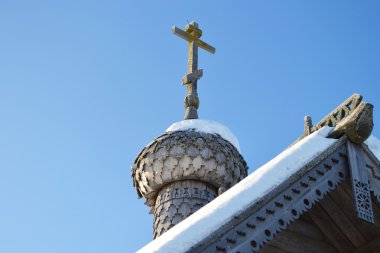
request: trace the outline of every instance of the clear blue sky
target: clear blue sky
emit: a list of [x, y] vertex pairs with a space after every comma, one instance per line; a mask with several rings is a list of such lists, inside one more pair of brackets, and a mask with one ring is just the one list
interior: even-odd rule
[[151, 240], [152, 230], [152, 218], [142, 200], [138, 200], [130, 176], [130, 167], [141, 148], [161, 133], [172, 123], [182, 119], [185, 88], [181, 86], [181, 78], [186, 72], [187, 43], [171, 34], [171, 27], [175, 25], [183, 28], [188, 21], [196, 20], [204, 31], [203, 39], [216, 47], [216, 55], [200, 52], [199, 67], [204, 69], [204, 77], [199, 81], [200, 107], [200, 118], [216, 120], [230, 127], [240, 141], [242, 152], [250, 167], [250, 173], [275, 156], [303, 133], [303, 115], [311, 114], [315, 123], [355, 92], [361, 93], [365, 100], [375, 105], [375, 124], [374, 135], [380, 136], [380, 1], [223, 1], [117, 1], [21, 1], [1, 0], [0, 8], [0, 252], [72, 253], [133, 252]]

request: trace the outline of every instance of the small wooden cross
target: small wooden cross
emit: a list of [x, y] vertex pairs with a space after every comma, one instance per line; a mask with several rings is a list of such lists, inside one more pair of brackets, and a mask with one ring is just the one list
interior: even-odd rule
[[198, 24], [194, 21], [185, 26], [185, 31], [184, 31], [174, 26], [172, 29], [172, 33], [188, 41], [188, 66], [187, 75], [184, 76], [182, 80], [183, 85], [187, 85], [187, 92], [186, 97], [184, 103], [185, 110], [185, 114], [184, 119], [198, 119], [197, 109], [199, 108], [199, 100], [197, 90], [197, 80], [201, 78], [203, 73], [202, 69], [198, 69], [198, 47], [199, 47], [213, 54], [215, 53], [215, 48], [199, 39], [202, 35], [202, 30], [198, 28]]

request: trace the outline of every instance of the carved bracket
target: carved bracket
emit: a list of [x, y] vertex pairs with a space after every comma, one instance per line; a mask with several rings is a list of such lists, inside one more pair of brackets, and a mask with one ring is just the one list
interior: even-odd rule
[[370, 190], [379, 203], [380, 203], [380, 162], [373, 154], [366, 145], [362, 145], [365, 155], [366, 153], [365, 160], [365, 166], [367, 170], [368, 177], [370, 186]]
[[365, 155], [361, 146], [348, 141], [347, 144], [347, 148], [349, 157], [348, 158], [351, 175], [351, 178], [354, 196], [356, 206], [356, 210], [358, 217], [369, 222], [374, 223], [374, 219], [370, 192], [370, 188], [366, 166]]

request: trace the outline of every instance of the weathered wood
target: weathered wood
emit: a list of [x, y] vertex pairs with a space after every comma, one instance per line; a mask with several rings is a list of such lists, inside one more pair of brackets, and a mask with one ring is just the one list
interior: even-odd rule
[[373, 127], [373, 105], [365, 102], [361, 102], [357, 108], [348, 116], [346, 117], [336, 125], [329, 135], [329, 137], [334, 138], [338, 138], [345, 134], [347, 135], [352, 142], [359, 144], [363, 143], [371, 134]]
[[372, 205], [373, 210], [375, 214], [374, 217], [374, 223], [378, 229], [379, 227], [380, 229], [380, 205], [377, 201], [376, 202], [374, 198], [373, 201], [374, 205]]
[[189, 33], [175, 26], [173, 26], [172, 31], [172, 33], [183, 39], [184, 39], [189, 42], [196, 40], [198, 44], [198, 46], [207, 51], [213, 54], [216, 52], [215, 48], [207, 43], [193, 36]]
[[351, 114], [359, 105], [362, 101], [362, 96], [359, 94], [353, 94], [352, 96], [347, 99], [330, 113], [326, 116], [318, 123], [313, 127], [312, 132], [316, 131], [324, 126], [336, 126], [336, 123], [338, 123]]
[[199, 47], [200, 47], [205, 50], [209, 52], [210, 53], [214, 54], [215, 52], [215, 48], [212, 46], [201, 40], [199, 40], [198, 43]]
[[305, 215], [302, 215], [300, 219], [290, 224], [287, 230], [300, 234], [313, 239], [322, 241], [326, 239], [325, 238], [321, 232], [316, 226], [311, 223], [313, 221], [311, 221], [304, 219]]
[[370, 241], [377, 237], [380, 237], [380, 229], [374, 225], [369, 224], [371, 223], [364, 222], [360, 219], [357, 218], [356, 213], [352, 192], [348, 193], [343, 189], [343, 186], [340, 186], [328, 195], [336, 204], [342, 212], [354, 225], [360, 232], [363, 237], [364, 237], [366, 241]]
[[312, 208], [312, 203], [314, 203], [336, 187], [346, 176], [347, 161], [345, 157], [346, 151], [345, 144], [347, 140], [344, 136], [332, 146], [325, 151], [298, 171], [297, 175], [281, 184], [272, 192], [255, 201], [242, 212], [237, 215], [232, 217], [221, 227], [213, 231], [200, 243], [195, 245], [190, 252], [215, 252], [216, 250], [230, 252], [250, 252], [254, 251], [259, 252], [260, 247], [269, 241], [273, 240], [273, 236], [288, 228], [286, 224], [290, 224], [296, 219], [303, 215], [303, 212], [308, 212], [308, 208]]
[[[361, 146], [363, 149], [365, 156], [366, 167], [371, 188], [371, 193], [373, 193], [373, 199], [372, 203], [375, 212], [375, 207], [380, 207], [380, 161], [364, 142]], [[376, 219], [376, 214], [375, 216], [375, 221]]]
[[304, 135], [306, 136], [310, 134], [312, 130], [312, 119], [311, 117], [307, 115], [307, 116], [304, 117]]
[[337, 251], [329, 244], [323, 241], [316, 240], [288, 230], [284, 230], [276, 236], [274, 240], [271, 241], [267, 244], [274, 247], [294, 253], [336, 253]]
[[185, 40], [189, 41], [189, 42], [193, 40], [194, 39], [190, 36], [191, 35], [187, 33], [181, 29], [175, 26], [173, 26], [172, 29], [172, 33], [177, 36]]
[[213, 187], [203, 182], [191, 180], [184, 180], [171, 183], [164, 187], [158, 194], [155, 205], [154, 218], [154, 238], [159, 236], [195, 212], [200, 208], [214, 199], [217, 195], [216, 189]]
[[322, 207], [331, 218], [337, 225], [346, 237], [351, 241], [353, 245], [357, 248], [361, 246], [366, 243], [365, 239], [358, 230], [350, 219], [348, 219], [346, 215], [342, 212], [341, 208], [327, 195], [324, 199], [319, 202]]
[[[132, 169], [133, 182], [141, 196], [145, 197], [147, 206], [154, 207], [150, 213], [154, 213], [154, 237], [157, 237], [215, 198], [220, 188], [227, 189], [234, 185], [246, 176], [248, 168], [243, 158], [233, 145], [218, 135], [187, 130], [170, 132], [158, 137], [150, 144], [142, 150], [136, 159]], [[220, 170], [221, 166], [225, 170]]]
[[361, 178], [367, 182], [368, 181], [368, 177], [366, 167], [365, 155], [362, 149], [361, 145], [355, 144], [351, 142], [347, 142], [348, 155], [349, 165], [353, 167], [356, 167], [354, 172], [357, 173], [357, 177]]
[[339, 228], [335, 225], [334, 221], [330, 218], [319, 204], [316, 204], [308, 213], [313, 221], [326, 237], [326, 238], [330, 243], [332, 245], [336, 248], [338, 252], [342, 253], [346, 253], [350, 252], [355, 248], [353, 244], [343, 235]]
[[334, 127], [355, 111], [355, 110], [360, 104], [362, 100], [362, 96], [359, 94], [354, 94], [347, 99], [340, 105], [331, 112], [320, 121], [313, 127], [312, 125], [312, 121], [310, 116], [305, 116], [304, 121], [305, 122], [304, 127], [304, 134], [300, 137], [293, 143], [288, 147], [292, 146], [299, 141], [304, 138], [308, 135], [320, 129], [325, 126]]
[[259, 253], [292, 253], [292, 252], [277, 248], [277, 247], [270, 245], [265, 245], [260, 249]]
[[199, 39], [202, 35], [202, 30], [199, 28], [197, 23], [193, 21], [186, 26], [184, 31], [174, 26], [172, 29], [173, 34], [187, 41], [188, 41], [188, 68], [187, 75], [184, 76], [182, 80], [183, 84], [187, 86], [187, 92], [186, 97], [184, 101], [185, 113], [184, 119], [197, 119], [198, 117], [197, 109], [199, 108], [199, 100], [197, 90], [197, 80], [202, 77], [202, 70], [198, 69], [198, 47], [199, 47], [213, 54], [215, 53], [215, 48]]
[[364, 142], [371, 134], [373, 127], [373, 105], [362, 101], [362, 96], [359, 94], [353, 94], [353, 95], [336, 108], [313, 127], [312, 126], [311, 116], [305, 116], [304, 121], [304, 134], [288, 147], [293, 146], [293, 145], [310, 134], [320, 129], [325, 126], [334, 127], [329, 133], [328, 137], [337, 139], [345, 135], [353, 142], [359, 144]]
[[[372, 207], [374, 214], [375, 227], [378, 229], [380, 228], [380, 205], [377, 205], [377, 201], [373, 201], [372, 204], [373, 204]], [[352, 184], [348, 181], [347, 180], [343, 182], [341, 186], [342, 186], [342, 190], [348, 195], [353, 195], [352, 192]], [[369, 224], [371, 224], [370, 222]]]
[[203, 70], [201, 69], [196, 69], [195, 71], [188, 74], [183, 77], [182, 81], [183, 85], [193, 82], [201, 78], [203, 74]]
[[[374, 215], [374, 223], [377, 228], [380, 228], [380, 205], [377, 205], [377, 202], [375, 201], [372, 206], [373, 210], [373, 212], [377, 215]], [[341, 184], [342, 188], [346, 194], [350, 194], [353, 195], [352, 190], [352, 185], [350, 181], [348, 180], [347, 180]]]
[[353, 191], [355, 199], [356, 209], [358, 217], [367, 221], [374, 223], [371, 197], [370, 192], [370, 187], [368, 183], [368, 176], [366, 167], [365, 156], [363, 151], [360, 145], [347, 141], [348, 158], [351, 175], [351, 179]]
[[378, 238], [377, 238], [360, 248], [355, 251], [354, 253], [379, 253], [380, 251], [380, 237]]
[[380, 222], [378, 222], [376, 222], [377, 219], [379, 221], [380, 215], [380, 204], [375, 197], [374, 199], [373, 197], [373, 202], [372, 200], [373, 205], [373, 209], [375, 214], [376, 214], [374, 218], [375, 218], [375, 223], [376, 224], [379, 226], [380, 226]]

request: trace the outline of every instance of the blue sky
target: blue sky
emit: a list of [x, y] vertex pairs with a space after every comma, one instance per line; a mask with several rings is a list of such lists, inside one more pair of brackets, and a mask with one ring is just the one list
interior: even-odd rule
[[187, 43], [170, 33], [173, 25], [183, 28], [188, 21], [196, 20], [203, 31], [203, 39], [217, 48], [215, 56], [200, 50], [198, 66], [204, 70], [204, 75], [199, 82], [200, 118], [216, 120], [228, 126], [239, 139], [242, 153], [250, 167], [250, 173], [280, 152], [303, 133], [303, 115], [310, 114], [316, 123], [353, 93], [361, 93], [365, 100], [375, 105], [373, 134], [380, 137], [380, 70], [380, 1], [373, 1], [218, 1], [32, 1], [13, 1], [1, 0], [0, 8], [0, 252], [50, 252], [61, 253], [134, 252], [152, 239], [152, 218], [142, 200], [138, 200], [130, 176], [130, 168], [138, 152], [155, 137], [161, 134], [172, 123], [182, 119], [185, 88], [181, 86], [181, 78], [186, 72]]

